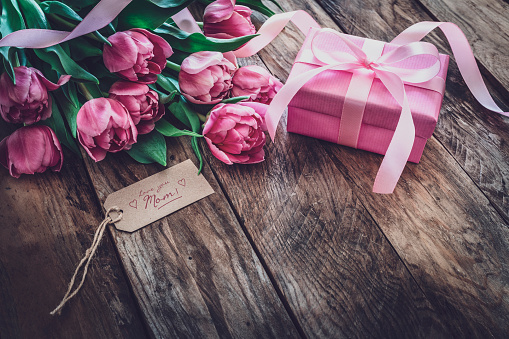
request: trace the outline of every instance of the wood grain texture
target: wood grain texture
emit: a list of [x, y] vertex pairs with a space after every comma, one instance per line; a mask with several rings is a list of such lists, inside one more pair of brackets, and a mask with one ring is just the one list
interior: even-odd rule
[[[472, 95], [464, 83], [455, 62], [451, 60], [449, 68], [445, 96], [442, 109], [434, 135], [482, 190], [494, 205], [498, 212], [509, 222], [509, 188], [505, 181], [509, 176], [509, 149], [506, 144], [509, 139], [509, 119], [483, 108]], [[388, 41], [413, 23], [433, 19], [415, 2], [406, 0], [390, 1], [353, 1], [347, 2], [319, 1], [330, 14], [350, 34]], [[479, 61], [488, 86], [496, 101], [505, 111], [509, 111], [509, 98], [507, 90], [496, 81], [492, 84], [489, 80], [502, 78], [509, 68], [509, 60], [500, 49], [508, 51], [509, 43], [506, 32], [497, 28], [507, 26], [507, 21], [496, 15], [491, 16], [489, 21], [498, 18], [502, 21], [497, 25], [490, 23], [480, 23], [486, 18], [482, 11], [477, 13], [476, 25], [462, 26], [462, 21], [456, 22], [456, 16], [440, 16], [439, 20], [455, 22], [464, 30]], [[443, 34], [432, 33], [425, 39], [436, 45], [442, 53], [453, 55]], [[498, 66], [482, 66], [485, 59], [492, 63], [498, 61]], [[481, 2], [479, 6], [487, 11], [492, 10], [489, 4]], [[471, 10], [464, 1], [458, 1], [456, 6], [463, 2], [467, 8], [462, 11]], [[499, 51], [496, 58], [490, 56], [493, 50]], [[492, 47], [489, 51], [483, 47], [487, 42]], [[479, 44], [481, 34], [485, 37], [483, 43]], [[500, 34], [506, 37], [494, 40]], [[472, 30], [483, 33], [473, 34]]]
[[[325, 143], [328, 153], [335, 155], [335, 164], [357, 185], [360, 199], [403, 259], [425, 293], [461, 336], [502, 336], [508, 332], [509, 301], [507, 297], [508, 266], [507, 189], [505, 183], [508, 174], [507, 133], [507, 119], [478, 107], [464, 85], [456, 68], [452, 64], [443, 109], [435, 135], [429, 142], [419, 165], [408, 165], [394, 194], [386, 197], [369, 193], [371, 182], [365, 178], [374, 178], [380, 160], [378, 156]], [[379, 39], [387, 39], [392, 30], [399, 32], [408, 26], [407, 21], [430, 20], [419, 7], [408, 1], [393, 1], [390, 6], [371, 1], [340, 3], [329, 1], [320, 1], [328, 12], [340, 22], [348, 21], [347, 33]]]
[[[209, 168], [205, 165], [204, 174], [216, 193], [182, 209], [132, 234], [117, 231], [111, 226], [110, 231], [146, 321], [153, 337], [238, 337], [299, 337], [297, 332], [276, 293], [268, 277], [245, 236]], [[99, 199], [103, 202], [108, 194], [157, 172], [163, 168], [158, 165], [144, 165], [136, 163], [127, 154], [116, 154], [97, 164], [90, 159], [86, 161]], [[169, 166], [175, 165], [189, 158], [194, 159], [189, 139], [182, 138], [169, 140]]]
[[18, 179], [12, 178], [3, 167], [0, 174], [0, 338], [146, 338], [144, 328], [110, 240], [106, 237], [91, 264], [88, 277], [78, 297], [72, 299], [64, 309], [61, 316], [53, 316], [49, 314], [61, 300], [76, 266], [90, 244], [95, 230], [102, 218], [81, 159], [66, 151], [64, 165], [60, 173], [49, 172], [31, 176], [23, 175]]
[[445, 0], [441, 1], [425, 0], [417, 0], [433, 17], [440, 21], [451, 21], [458, 25], [463, 31], [471, 43], [473, 51], [480, 63], [498, 83], [497, 84], [507, 97], [509, 94], [509, 73], [507, 53], [509, 44], [509, 5], [507, 1], [501, 0]]
[[[289, 135], [279, 129], [276, 143], [267, 145], [266, 162], [250, 166], [226, 166], [208, 154], [211, 166], [243, 224], [306, 335], [310, 337], [377, 337], [390, 336], [437, 337], [450, 335], [447, 325], [442, 322], [377, 226], [323, 150], [318, 141], [297, 135]], [[303, 37], [290, 26], [286, 31], [260, 54], [264, 63], [281, 78], [285, 78], [291, 65], [291, 54], [296, 55]], [[256, 56], [248, 59], [240, 60], [241, 64], [263, 64]], [[284, 7], [289, 3], [281, 1]], [[314, 5], [316, 12], [321, 9]]]

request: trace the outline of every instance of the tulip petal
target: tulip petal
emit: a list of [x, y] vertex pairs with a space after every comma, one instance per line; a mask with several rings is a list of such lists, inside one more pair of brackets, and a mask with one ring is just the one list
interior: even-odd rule
[[211, 66], [217, 65], [222, 63], [224, 58], [222, 52], [204, 51], [200, 51], [192, 54], [185, 59], [184, 60], [181, 65], [181, 70], [187, 73], [192, 74], [196, 74], [202, 71]]
[[108, 38], [108, 40], [113, 46], [104, 45], [103, 54], [103, 60], [106, 67], [110, 72], [117, 72], [131, 68], [135, 65], [137, 58], [138, 48], [135, 42], [131, 37], [131, 36], [124, 32], [117, 32]]
[[228, 19], [232, 14], [235, 6], [234, 5], [235, 1], [229, 0], [216, 0], [207, 6], [204, 11], [204, 22], [210, 23], [214, 23], [222, 21]]
[[117, 81], [110, 87], [109, 92], [110, 94], [121, 95], [145, 95], [149, 90], [148, 85], [131, 82], [125, 81]]
[[205, 138], [211, 152], [216, 158], [225, 163], [230, 165], [233, 164], [229, 157], [227, 156], [225, 152], [222, 151], [218, 148], [206, 137]]

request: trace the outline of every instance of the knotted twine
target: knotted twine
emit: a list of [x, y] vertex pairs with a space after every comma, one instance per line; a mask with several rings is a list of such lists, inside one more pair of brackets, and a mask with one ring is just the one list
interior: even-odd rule
[[[60, 303], [50, 314], [55, 316], [55, 314], [60, 315], [62, 309], [68, 301], [76, 295], [79, 291], [83, 285], [87, 274], [89, 265], [99, 245], [108, 224], [114, 224], [122, 219], [122, 212], [120, 208], [115, 205], [107, 210], [105, 214], [106, 216], [97, 229], [94, 235], [94, 238], [91, 246], [86, 252], [84, 257], [83, 257], [75, 270], [70, 282], [66, 293]], [[82, 277], [80, 282], [76, 289], [71, 293], [73, 287], [80, 268], [84, 265]], [[118, 213], [117, 217], [113, 219], [109, 216], [112, 211]]]

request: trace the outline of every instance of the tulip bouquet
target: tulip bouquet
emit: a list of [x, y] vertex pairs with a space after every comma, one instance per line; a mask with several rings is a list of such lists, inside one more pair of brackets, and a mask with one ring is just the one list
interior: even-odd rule
[[[257, 33], [250, 19], [252, 8], [268, 16], [275, 14], [259, 0], [231, 0], [203, 1], [206, 5], [202, 23], [193, 22], [194, 33], [180, 29], [174, 16], [194, 1], [190, 0], [133, 0], [115, 16], [109, 24], [93, 32], [44, 48], [23, 48], [18, 45], [0, 45], [0, 115], [5, 122], [0, 127], [13, 132], [0, 142], [0, 162], [15, 177], [44, 171], [48, 168], [59, 172], [63, 161], [62, 145], [79, 154], [79, 144], [94, 161], [101, 161], [110, 152], [126, 151], [131, 157], [142, 163], [157, 162], [166, 166], [166, 137], [190, 136], [193, 148], [202, 164], [198, 139], [203, 137], [213, 155], [225, 163], [255, 163], [264, 160], [265, 129], [264, 116], [267, 105], [283, 85], [263, 68], [256, 66], [238, 67], [233, 51], [248, 42]], [[97, 15], [98, 0], [39, 1], [35, 0], [1, 0], [0, 32], [2, 40], [12, 32], [27, 29], [71, 31], [86, 17]], [[38, 37], [28, 36], [32, 41]]]

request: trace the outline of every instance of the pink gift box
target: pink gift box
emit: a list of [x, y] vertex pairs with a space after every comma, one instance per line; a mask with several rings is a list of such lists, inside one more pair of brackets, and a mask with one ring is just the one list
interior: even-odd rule
[[[331, 70], [326, 70], [313, 78], [305, 84], [293, 98], [288, 107], [288, 114], [287, 131], [296, 133], [332, 142], [339, 143], [339, 134], [341, 122], [342, 110], [353, 73], [349, 71]], [[385, 154], [390, 143], [401, 112], [401, 107], [392, 96], [379, 79], [375, 78], [370, 89], [357, 140], [357, 148], [380, 154]], [[404, 83], [416, 130], [416, 135], [409, 161], [418, 163], [420, 159], [427, 140], [432, 135], [436, 125], [445, 89], [445, 82], [448, 64], [449, 56], [440, 54], [440, 69], [435, 78], [425, 83], [417, 84]], [[308, 71], [325, 65], [314, 57], [311, 51], [311, 43], [314, 36], [319, 30], [313, 28], [309, 32], [292, 68], [288, 81], [294, 77]], [[423, 56], [416, 56], [401, 62], [398, 66], [409, 69], [427, 67], [430, 60]], [[347, 45], [338, 39], [334, 39], [327, 48], [334, 52], [349, 51]], [[361, 49], [368, 39], [352, 36], [347, 37]], [[399, 46], [388, 43], [384, 43], [382, 55], [393, 50]]]

